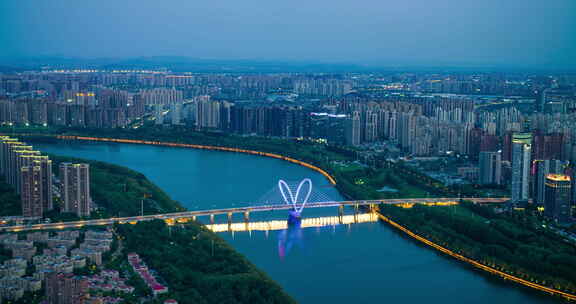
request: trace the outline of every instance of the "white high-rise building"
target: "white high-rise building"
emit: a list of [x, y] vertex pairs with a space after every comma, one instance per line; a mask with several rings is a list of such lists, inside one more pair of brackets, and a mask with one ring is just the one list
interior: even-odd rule
[[174, 103], [178, 103], [183, 101], [183, 92], [175, 89], [165, 88], [155, 88], [153, 89], [141, 90], [139, 93], [146, 106], [161, 104], [159, 105], [169, 105]]
[[531, 140], [519, 139], [513, 139], [512, 144], [512, 163], [511, 198], [512, 203], [516, 205], [522, 202], [527, 202], [529, 198], [530, 172], [531, 158]]
[[398, 121], [398, 139], [402, 150], [407, 151], [411, 151], [415, 141], [416, 127], [417, 127], [416, 122], [416, 116], [412, 113], [400, 113]]
[[220, 116], [221, 102], [217, 101], [207, 100], [202, 100], [197, 102], [196, 115], [196, 124], [198, 128], [203, 129], [215, 129], [219, 127], [220, 123]]
[[378, 113], [370, 111], [366, 111], [365, 137], [366, 142], [373, 142], [377, 140], [378, 138]]
[[398, 113], [394, 111], [390, 113], [388, 127], [389, 125], [388, 133], [386, 134], [388, 139], [393, 141], [397, 141], [398, 137]]
[[356, 146], [360, 145], [361, 132], [360, 127], [360, 114], [358, 111], [354, 111], [351, 116], [346, 119], [345, 126], [345, 140], [347, 145]]

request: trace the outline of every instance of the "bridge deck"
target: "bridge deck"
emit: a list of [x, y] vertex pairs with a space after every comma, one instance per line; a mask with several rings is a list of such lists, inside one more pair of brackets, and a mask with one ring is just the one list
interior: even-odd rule
[[[103, 219], [41, 224], [9, 226], [0, 227], [0, 231], [4, 232], [34, 230], [43, 230], [73, 228], [88, 226], [110, 225], [116, 223], [129, 223], [159, 219], [163, 220], [195, 217], [202, 216], [251, 212], [257, 212], [279, 210], [288, 210], [294, 208], [290, 205], [284, 204], [274, 205], [251, 206], [231, 208], [191, 211], [150, 215]], [[400, 204], [411, 203], [418, 204], [437, 203], [458, 201], [460, 198], [415, 198], [413, 199], [399, 199], [377, 200], [351, 201], [340, 201], [316, 203], [310, 203], [306, 204], [306, 208], [314, 208], [361, 205], [393, 204]], [[461, 198], [476, 203], [501, 203], [506, 202], [510, 198]]]

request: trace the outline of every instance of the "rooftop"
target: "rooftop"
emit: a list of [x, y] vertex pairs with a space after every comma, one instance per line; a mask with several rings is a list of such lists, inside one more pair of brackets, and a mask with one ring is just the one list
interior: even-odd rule
[[571, 181], [571, 180], [570, 176], [562, 174], [549, 174], [546, 176], [548, 180], [557, 181], [562, 181], [567, 182]]

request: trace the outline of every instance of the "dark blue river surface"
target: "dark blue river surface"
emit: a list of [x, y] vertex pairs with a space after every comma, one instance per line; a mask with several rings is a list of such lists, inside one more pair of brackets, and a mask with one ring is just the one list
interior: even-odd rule
[[[501, 303], [558, 303], [562, 301], [487, 275], [466, 265], [444, 256], [405, 237], [384, 224], [377, 222], [304, 229], [297, 231], [288, 231], [219, 233], [225, 239], [281, 285], [300, 303], [488, 303], [492, 304]], [[336, 199], [342, 198], [319, 173], [284, 161], [244, 154], [152, 146], [104, 143], [63, 143], [56, 144], [35, 144], [36, 148], [44, 152], [108, 162], [128, 167], [142, 173], [190, 210], [239, 206], [258, 200], [277, 184], [279, 178], [294, 181], [309, 177], [317, 188]], [[305, 209], [302, 217], [333, 216], [338, 212], [334, 208]], [[250, 214], [251, 220], [262, 220], [288, 218], [285, 213]], [[222, 223], [227, 219], [216, 219]]]

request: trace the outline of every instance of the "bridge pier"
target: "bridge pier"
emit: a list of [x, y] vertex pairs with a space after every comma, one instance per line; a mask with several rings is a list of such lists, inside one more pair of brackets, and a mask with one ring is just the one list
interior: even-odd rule
[[195, 221], [196, 221], [196, 216], [194, 216], [196, 215], [192, 216], [192, 220]]
[[249, 220], [250, 216], [250, 212], [249, 211], [245, 211], [244, 214], [244, 218], [245, 230], [250, 232], [250, 236], [251, 235], [250, 224]]
[[215, 223], [214, 214], [210, 214], [210, 224], [214, 225], [213, 224]]
[[343, 223], [344, 207], [343, 205], [339, 205], [338, 208], [338, 218], [339, 224], [342, 224]]
[[232, 216], [233, 216], [232, 212], [228, 212], [227, 217], [228, 221], [228, 225], [229, 227], [232, 223]]
[[359, 204], [355, 204], [354, 207], [354, 214], [357, 215], [359, 211]]

